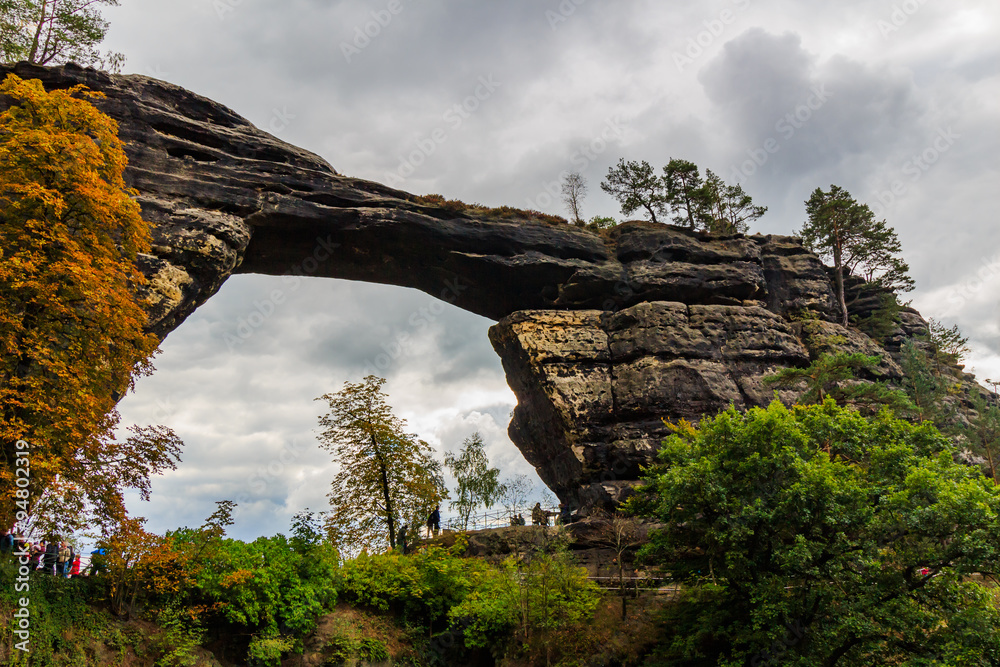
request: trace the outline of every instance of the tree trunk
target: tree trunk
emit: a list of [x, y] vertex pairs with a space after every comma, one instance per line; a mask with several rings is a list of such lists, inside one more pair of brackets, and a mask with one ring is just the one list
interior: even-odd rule
[[620, 552], [618, 556], [619, 566], [619, 584], [621, 600], [621, 619], [624, 623], [626, 619], [626, 594], [623, 573], [624, 568], [622, 562], [622, 553]]
[[389, 535], [390, 547], [395, 550], [396, 542], [394, 515], [394, 511], [389, 491], [389, 484], [385, 462], [378, 448], [377, 441], [373, 433], [370, 436], [373, 448], [375, 451], [379, 460], [379, 468], [384, 499]]
[[841, 254], [839, 250], [835, 252], [835, 281], [838, 300], [842, 313], [841, 324], [846, 328], [849, 324], [849, 319], [847, 306], [845, 296], [844, 278]]
[[36, 27], [35, 34], [33, 38], [32, 45], [27, 58], [28, 62], [36, 63], [36, 59], [42, 31], [45, 24], [46, 12], [48, 5], [48, 0], [43, 0], [40, 13]]

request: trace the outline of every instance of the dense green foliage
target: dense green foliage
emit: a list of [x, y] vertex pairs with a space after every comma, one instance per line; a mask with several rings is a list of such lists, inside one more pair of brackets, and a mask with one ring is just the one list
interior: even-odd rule
[[491, 569], [485, 562], [473, 559], [463, 559], [438, 546], [420, 550], [411, 556], [404, 556], [394, 553], [374, 555], [363, 554], [345, 563], [339, 574], [339, 587], [344, 600], [352, 603], [398, 614], [408, 623], [443, 630], [447, 624], [448, 611], [466, 597], [482, 574]]
[[883, 405], [900, 412], [909, 412], [912, 408], [906, 394], [889, 388], [884, 382], [853, 382], [859, 370], [871, 372], [880, 364], [880, 358], [859, 353], [822, 354], [806, 368], [785, 368], [764, 379], [764, 384], [780, 388], [803, 389], [802, 393], [796, 402], [803, 404], [823, 403], [828, 397], [841, 405], [850, 405], [873, 412]]
[[995, 664], [1000, 660], [999, 610], [992, 592], [978, 577], [992, 575], [1000, 561], [1000, 493], [977, 469], [954, 462], [950, 442], [929, 424], [917, 426], [884, 413], [868, 419], [829, 400], [820, 405], [787, 408], [778, 403], [743, 414], [731, 409], [695, 428], [682, 424], [666, 443], [643, 496], [632, 502], [632, 509], [665, 523], [644, 551], [686, 588], [682, 598], [672, 609], [663, 648], [664, 665], [760, 665], [777, 658], [786, 665]]
[[[179, 606], [190, 609], [205, 608], [205, 622], [231, 627], [234, 632], [269, 637], [282, 632], [298, 636], [314, 630], [317, 617], [338, 599], [334, 581], [338, 563], [338, 554], [330, 543], [319, 544], [305, 550], [296, 549], [283, 535], [269, 537], [262, 537], [250, 543], [232, 539], [222, 539], [212, 547], [209, 567], [198, 567], [191, 586], [177, 595], [166, 595], [161, 601], [162, 606]], [[182, 530], [169, 536], [177, 549], [195, 548], [196, 543], [189, 539], [192, 531]]]
[[548, 643], [555, 631], [583, 622], [592, 616], [599, 600], [597, 586], [586, 577], [586, 571], [575, 564], [566, 552], [558, 550], [554, 553], [539, 553], [527, 560], [511, 557], [504, 561], [498, 568], [480, 571], [469, 594], [449, 612], [453, 622], [463, 628], [466, 646], [490, 648], [494, 654], [502, 653], [512, 633], [521, 642], [528, 643], [535, 639]]
[[[467, 546], [461, 537], [451, 550], [429, 545], [407, 556], [394, 551], [362, 555], [342, 563], [337, 552], [315, 529], [315, 518], [305, 514], [296, 519], [291, 539], [280, 535], [248, 542], [225, 538], [223, 532], [227, 505], [217, 513], [223, 520], [211, 520], [199, 529], [184, 528], [160, 537], [153, 557], [133, 564], [142, 581], [132, 612], [158, 624], [154, 636], [122, 638], [122, 624], [109, 612], [94, 613], [93, 605], [109, 607], [116, 586], [113, 573], [85, 579], [59, 579], [41, 574], [31, 574], [32, 665], [88, 665], [94, 662], [72, 662], [88, 642], [128, 648], [152, 656], [163, 666], [188, 664], [198, 646], [210, 644], [255, 666], [274, 667], [284, 658], [304, 651], [306, 638], [318, 630], [321, 619], [346, 607], [389, 617], [409, 647], [407, 654], [415, 664], [435, 664], [446, 652], [450, 659], [475, 662], [477, 653], [485, 649], [497, 656], [548, 647], [559, 635], [588, 626], [600, 597], [597, 590], [565, 552], [553, 554], [541, 550], [497, 565], [459, 555]], [[324, 655], [331, 660], [358, 658], [381, 660], [390, 654], [384, 639], [347, 628], [325, 638]], [[11, 561], [3, 562], [0, 613], [4, 615], [4, 645], [11, 646], [12, 614], [16, 607]], [[79, 634], [71, 647], [66, 638], [69, 631]]]

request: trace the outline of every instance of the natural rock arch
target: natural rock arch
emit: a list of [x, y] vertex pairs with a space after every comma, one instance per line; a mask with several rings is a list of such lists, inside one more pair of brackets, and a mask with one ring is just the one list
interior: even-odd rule
[[[666, 430], [662, 418], [696, 418], [732, 404], [743, 407], [764, 404], [774, 397], [759, 381], [776, 367], [805, 364], [816, 352], [814, 327], [806, 330], [787, 316], [807, 309], [819, 315], [819, 331], [845, 335], [849, 350], [884, 351], [867, 337], [834, 324], [837, 305], [823, 264], [791, 237], [710, 237], [668, 226], [629, 222], [605, 237], [573, 226], [534, 221], [480, 219], [421, 203], [415, 196], [377, 183], [341, 176], [322, 158], [276, 139], [223, 106], [171, 84], [140, 76], [117, 76], [73, 66], [44, 68], [23, 64], [0, 67], [0, 73], [41, 79], [49, 89], [83, 84], [108, 96], [96, 104], [118, 121], [130, 162], [125, 178], [138, 192], [145, 219], [154, 223], [154, 253], [141, 261], [152, 285], [151, 329], [164, 338], [235, 273], [332, 277], [412, 287], [499, 322], [489, 332], [519, 402], [509, 429], [511, 439], [556, 494], [575, 508], [610, 502], [632, 487]], [[906, 311], [900, 337], [926, 330], [926, 324], [914, 311]], [[886, 377], [899, 377], [899, 368], [888, 359], [881, 370]]]

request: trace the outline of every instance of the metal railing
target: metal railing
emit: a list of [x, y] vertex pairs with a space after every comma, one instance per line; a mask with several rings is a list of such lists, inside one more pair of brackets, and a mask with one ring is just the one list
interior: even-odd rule
[[[442, 516], [441, 529], [457, 532], [468, 530], [482, 530], [494, 528], [510, 527], [516, 514], [520, 515], [524, 520], [526, 525], [532, 525], [531, 507], [515, 512], [508, 509], [489, 511], [470, 515], [467, 526], [458, 515]], [[558, 508], [548, 507], [542, 507], [548, 518], [547, 525], [554, 525], [558, 513]], [[419, 537], [428, 537], [428, 527], [424, 525], [419, 528]]]

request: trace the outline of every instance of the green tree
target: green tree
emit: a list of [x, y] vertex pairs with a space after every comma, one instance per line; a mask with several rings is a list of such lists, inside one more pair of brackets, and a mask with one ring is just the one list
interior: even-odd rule
[[779, 403], [741, 413], [733, 409], [701, 422], [700, 429], [682, 424], [665, 443], [641, 493], [629, 503], [631, 510], [662, 523], [644, 553], [651, 563], [661, 566], [685, 591], [669, 611], [663, 647], [665, 665], [725, 665], [766, 664], [859, 666], [901, 664], [992, 664], [1000, 653], [1000, 613], [989, 584], [970, 577], [973, 572], [994, 573], [1000, 563], [1000, 492], [978, 470], [955, 462], [949, 441], [930, 424], [915, 425], [884, 413], [868, 419], [829, 400], [821, 405], [786, 408]]
[[602, 190], [614, 197], [620, 204], [623, 215], [627, 216], [639, 209], [644, 209], [652, 222], [658, 222], [657, 215], [667, 213], [668, 199], [663, 182], [655, 173], [653, 167], [645, 161], [637, 162], [620, 159], [617, 165], [609, 169], [606, 179], [601, 184]]
[[995, 393], [992, 402], [977, 392], [970, 396], [975, 412], [971, 417], [967, 426], [962, 431], [967, 443], [971, 446], [971, 453], [984, 459], [990, 477], [996, 485], [998, 481], [998, 466], [1000, 466], [1000, 408]]
[[120, 53], [101, 53], [97, 47], [105, 38], [109, 25], [102, 17], [99, 9], [99, 5], [118, 6], [120, 0], [0, 0], [0, 57], [6, 62], [26, 61], [40, 65], [52, 65], [74, 62], [82, 66], [94, 66], [111, 71], [120, 71], [125, 59]]
[[700, 221], [699, 214], [704, 208], [704, 195], [703, 184], [699, 169], [692, 161], [671, 158], [668, 163], [663, 169], [664, 173], [663, 181], [666, 193], [667, 201], [675, 213], [672, 219], [675, 224], [688, 227], [693, 230]]
[[957, 324], [949, 327], [931, 317], [929, 324], [930, 341], [936, 348], [936, 358], [943, 363], [950, 365], [961, 365], [970, 351], [968, 345], [969, 339], [961, 334]]
[[845, 189], [832, 185], [829, 193], [817, 188], [806, 202], [808, 220], [799, 232], [806, 246], [823, 257], [833, 261], [836, 293], [842, 312], [841, 324], [846, 327], [849, 319], [844, 283], [847, 273], [860, 276], [868, 282], [888, 290], [907, 291], [913, 289], [913, 281], [908, 274], [909, 266], [898, 256], [900, 246], [896, 232], [883, 221], [878, 221], [869, 207], [855, 201]]
[[900, 411], [908, 411], [911, 407], [904, 393], [889, 388], [882, 382], [854, 382], [857, 372], [863, 370], [872, 371], [880, 365], [880, 357], [854, 353], [839, 352], [823, 354], [805, 368], [788, 367], [764, 378], [764, 384], [786, 389], [805, 388], [796, 402], [803, 405], [822, 403], [829, 397], [841, 405], [851, 405], [873, 409], [884, 406]]
[[[88, 100], [100, 96], [80, 86], [47, 92], [40, 81], [26, 81], [10, 74], [0, 86], [0, 94], [12, 104], [0, 116], [0, 433], [0, 523], [39, 521], [48, 524], [47, 530], [70, 533], [94, 518], [114, 524], [126, 515], [122, 493], [130, 487], [147, 496], [150, 476], [176, 465], [182, 443], [165, 427], [134, 428], [124, 441], [114, 436], [119, 420], [116, 402], [133, 387], [136, 378], [149, 373], [158, 338], [145, 330], [147, 318], [141, 294], [147, 281], [136, 265], [139, 256], [150, 250], [150, 231], [122, 176], [127, 163], [116, 123]], [[15, 487], [15, 468], [26, 468], [30, 460], [31, 479], [26, 489]], [[34, 512], [36, 504], [54, 506], [54, 513]]]
[[481, 434], [477, 431], [464, 441], [461, 449], [457, 454], [449, 453], [445, 455], [445, 464], [457, 481], [456, 499], [449, 504], [452, 509], [457, 509], [463, 530], [467, 529], [470, 516], [478, 506], [485, 505], [488, 509], [501, 498], [504, 492], [503, 486], [499, 481], [500, 470], [490, 466]]
[[852, 321], [855, 326], [874, 340], [883, 343], [898, 330], [900, 323], [899, 314], [905, 305], [900, 303], [896, 294], [891, 292], [885, 292], [878, 296], [879, 306], [871, 311], [868, 315], [862, 318], [856, 316], [852, 317]]
[[497, 654], [503, 654], [511, 634], [523, 644], [539, 643], [549, 659], [553, 646], [553, 634], [592, 616], [600, 600], [600, 594], [596, 584], [588, 579], [586, 570], [576, 564], [565, 549], [557, 549], [552, 553], [537, 552], [525, 560], [512, 555], [495, 569], [481, 573], [468, 595], [448, 612], [454, 625], [462, 625], [465, 645], [469, 648], [490, 647]]
[[332, 509], [325, 521], [335, 543], [342, 548], [359, 549], [387, 545], [396, 548], [399, 525], [424, 514], [447, 496], [439, 463], [431, 457], [432, 450], [427, 443], [405, 432], [405, 422], [394, 415], [381, 388], [386, 380], [369, 375], [360, 383], [346, 382], [342, 391], [317, 398], [328, 403], [329, 413], [319, 419], [323, 430], [319, 437], [321, 447], [332, 452], [340, 468], [335, 476], [329, 496]]
[[762, 217], [767, 210], [767, 207], [754, 205], [752, 198], [740, 185], [727, 185], [720, 177], [710, 170], [706, 170], [706, 179], [701, 189], [700, 204], [697, 216], [701, 223], [707, 231], [718, 234], [748, 233], [751, 223]]
[[941, 429], [950, 416], [945, 410], [940, 400], [947, 395], [948, 382], [935, 367], [930, 357], [911, 340], [907, 339], [901, 347], [900, 365], [904, 372], [903, 387], [914, 406], [914, 416], [920, 421], [931, 420]]

